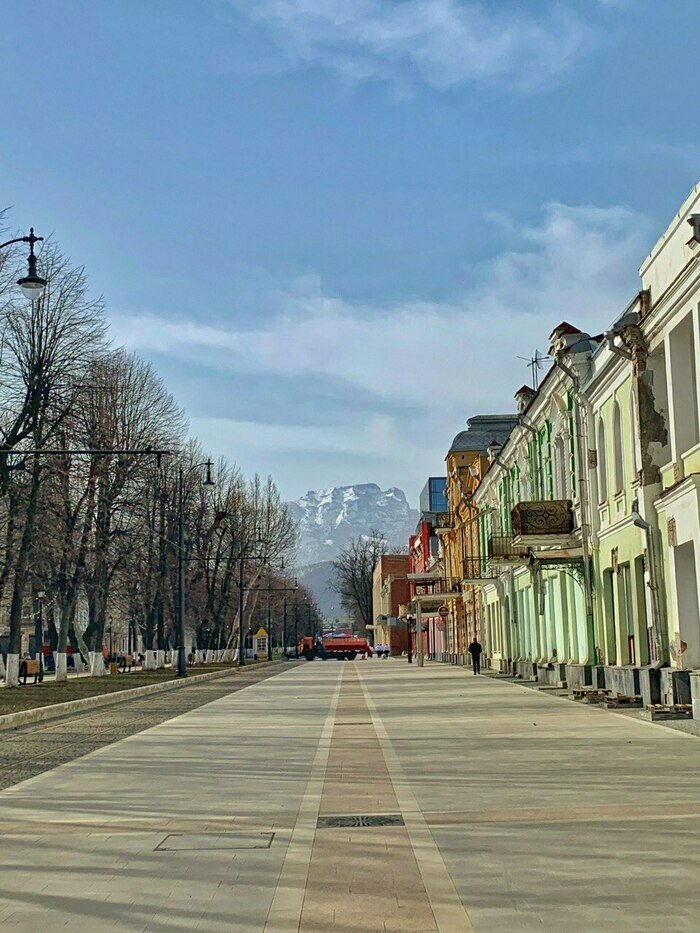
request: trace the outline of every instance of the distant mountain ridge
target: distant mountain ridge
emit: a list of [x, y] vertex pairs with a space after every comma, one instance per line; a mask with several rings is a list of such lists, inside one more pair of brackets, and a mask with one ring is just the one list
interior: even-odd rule
[[299, 525], [299, 546], [297, 564], [303, 566], [335, 559], [349, 541], [361, 534], [368, 534], [373, 530], [381, 532], [391, 546], [397, 545], [406, 548], [410, 534], [414, 533], [419, 515], [418, 511], [410, 507], [403, 491], [395, 486], [383, 491], [375, 482], [348, 486], [339, 486], [308, 492], [298, 500], [289, 503], [292, 515]]

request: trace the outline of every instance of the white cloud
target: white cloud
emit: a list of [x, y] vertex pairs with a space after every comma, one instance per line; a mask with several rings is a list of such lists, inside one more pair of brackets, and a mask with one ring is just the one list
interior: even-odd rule
[[[470, 414], [513, 409], [513, 393], [529, 376], [519, 357], [547, 347], [547, 336], [563, 318], [596, 334], [626, 305], [637, 285], [635, 270], [647, 247], [647, 221], [625, 208], [571, 207], [554, 203], [546, 208], [540, 224], [521, 227], [514, 218], [499, 216], [492, 219], [501, 225], [506, 249], [493, 260], [472, 269], [468, 286], [450, 302], [410, 302], [390, 307], [357, 306], [325, 294], [317, 280], [308, 278], [280, 298], [276, 314], [253, 329], [164, 319], [146, 314], [117, 315], [113, 322], [117, 340], [139, 351], [170, 354], [182, 361], [208, 361], [212, 366], [212, 391], [216, 391], [216, 370], [249, 371], [250, 392], [255, 393], [255, 373], [294, 375], [302, 379], [320, 374], [335, 377], [386, 402], [363, 427], [332, 428], [228, 425], [238, 444], [258, 453], [266, 446], [299, 450], [360, 454], [381, 451], [387, 455], [387, 481], [418, 485], [420, 478], [439, 467], [450, 440]], [[425, 413], [408, 422], [388, 413], [398, 403], [416, 406]], [[225, 438], [225, 419], [212, 428], [212, 439]]]
[[319, 65], [353, 81], [381, 79], [405, 84], [417, 79], [439, 89], [485, 79], [502, 81], [530, 87], [566, 70], [587, 46], [591, 35], [586, 25], [556, 2], [540, 15], [500, 4], [459, 0], [278, 0], [228, 0], [232, 7], [247, 19], [262, 26], [292, 65]]

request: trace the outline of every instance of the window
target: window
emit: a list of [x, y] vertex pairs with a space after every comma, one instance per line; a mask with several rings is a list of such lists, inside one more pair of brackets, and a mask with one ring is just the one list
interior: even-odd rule
[[619, 403], [615, 400], [613, 411], [613, 434], [614, 456], [614, 470], [615, 492], [620, 492], [624, 487], [624, 467], [622, 441], [622, 430], [621, 411]]
[[692, 315], [688, 314], [684, 320], [671, 332], [669, 339], [670, 371], [673, 407], [673, 426], [675, 437], [675, 455], [676, 459], [696, 445], [700, 437], [698, 421], [698, 403], [696, 377], [695, 348], [695, 338]]
[[564, 499], [569, 498], [569, 456], [564, 438], [561, 435], [556, 438], [554, 448], [555, 459], [556, 481], [555, 485], [557, 498]]
[[606, 443], [604, 423], [602, 417], [598, 420], [597, 443], [597, 460], [599, 495], [599, 501], [604, 502], [608, 498], [607, 477], [606, 448]]
[[429, 480], [430, 496], [430, 511], [437, 512], [447, 512], [449, 509], [446, 496], [446, 479], [441, 477], [439, 478], [432, 478]]

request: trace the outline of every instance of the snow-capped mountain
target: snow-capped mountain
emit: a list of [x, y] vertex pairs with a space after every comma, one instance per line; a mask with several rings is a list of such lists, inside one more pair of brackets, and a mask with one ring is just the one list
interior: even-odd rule
[[375, 483], [333, 487], [308, 493], [290, 504], [293, 516], [298, 522], [300, 531], [298, 562], [300, 566], [334, 559], [349, 540], [374, 530], [382, 533], [391, 547], [396, 546], [407, 547], [409, 534], [414, 533], [419, 516], [417, 510], [411, 509], [402, 490], [395, 487], [383, 490]]

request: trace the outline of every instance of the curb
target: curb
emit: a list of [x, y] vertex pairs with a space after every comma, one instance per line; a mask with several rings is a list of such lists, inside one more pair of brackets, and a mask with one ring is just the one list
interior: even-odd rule
[[[12, 713], [0, 715], [0, 731], [28, 724], [55, 719], [74, 712], [111, 705], [146, 695], [185, 687], [189, 685], [229, 676], [237, 672], [236, 668], [213, 671], [184, 678], [117, 691], [107, 694], [97, 695]], [[249, 665], [257, 668], [261, 662]]]

